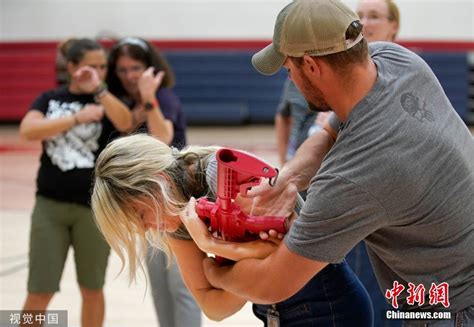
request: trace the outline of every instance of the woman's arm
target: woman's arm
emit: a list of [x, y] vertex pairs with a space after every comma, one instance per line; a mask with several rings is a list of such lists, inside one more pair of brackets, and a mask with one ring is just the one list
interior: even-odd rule
[[97, 72], [93, 67], [85, 66], [77, 70], [72, 77], [79, 87], [79, 88], [85, 92], [94, 93], [96, 102], [98, 102], [103, 106], [106, 116], [119, 131], [126, 131], [132, 126], [132, 116], [127, 106], [108, 91], [105, 87], [101, 87], [102, 81], [101, 81]]
[[172, 141], [174, 136], [174, 132], [173, 123], [169, 120], [165, 118], [160, 108], [160, 106], [154, 95], [154, 99], [150, 102], [154, 106], [151, 110], [147, 111], [147, 126], [149, 133], [168, 145], [170, 145]]
[[68, 130], [75, 126], [76, 124], [74, 115], [52, 119], [45, 119], [44, 115], [41, 111], [37, 110], [30, 110], [25, 116], [22, 120], [20, 124], [20, 134], [24, 139], [31, 140], [43, 140]]
[[86, 105], [82, 110], [69, 116], [50, 119], [45, 118], [44, 114], [39, 110], [34, 109], [29, 111], [22, 120], [20, 126], [20, 135], [27, 140], [44, 140], [66, 131], [79, 124], [92, 122], [101, 120], [103, 116], [103, 110], [102, 106], [94, 105]]
[[278, 237], [271, 237], [266, 240], [258, 240], [247, 242], [230, 242], [221, 240], [214, 237], [210, 234], [207, 227], [203, 221], [199, 219], [195, 211], [196, 200], [192, 197], [186, 209], [180, 217], [194, 241], [197, 247], [199, 247], [202, 252], [210, 253], [235, 261], [250, 258], [257, 258], [261, 259], [266, 257], [275, 251], [281, 241]]
[[150, 134], [156, 137], [166, 144], [170, 145], [173, 139], [174, 133], [173, 123], [163, 115], [160, 105], [156, 97], [156, 92], [161, 84], [165, 74], [163, 71], [158, 72], [155, 77], [153, 73], [154, 69], [153, 67], [149, 67], [140, 78], [138, 85], [143, 104], [150, 107], [146, 108], [147, 127]]
[[125, 104], [118, 99], [111, 93], [107, 90], [104, 90], [102, 95], [100, 94], [96, 97], [98, 102], [103, 106], [105, 113], [107, 117], [112, 123], [116, 129], [122, 132], [129, 130], [132, 125], [132, 115], [130, 111]]
[[175, 239], [170, 237], [169, 242], [171, 249], [175, 256], [182, 276], [185, 284], [195, 299], [206, 316], [210, 319], [217, 321], [223, 320], [237, 312], [245, 305], [246, 300], [223, 290], [214, 288], [208, 281], [204, 273], [202, 261], [207, 255], [199, 249], [193, 241]]
[[146, 101], [155, 106], [150, 110], [146, 111], [141, 103], [137, 104], [131, 111], [132, 115], [132, 126], [124, 132], [128, 133], [132, 133], [138, 129], [145, 122], [146, 122], [149, 134], [156, 137], [166, 144], [170, 145], [173, 139], [174, 133], [173, 123], [169, 120], [164, 117], [159, 106], [157, 101], [154, 105], [154, 100]]

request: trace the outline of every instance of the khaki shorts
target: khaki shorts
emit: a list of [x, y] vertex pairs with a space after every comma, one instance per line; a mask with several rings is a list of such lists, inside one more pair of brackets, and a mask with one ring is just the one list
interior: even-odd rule
[[51, 293], [59, 291], [59, 284], [70, 245], [74, 250], [74, 254], [78, 284], [82, 287], [89, 289], [99, 289], [103, 288], [108, 258], [110, 249], [94, 222], [92, 211], [89, 207], [78, 204], [54, 200], [43, 196], [37, 196], [32, 218], [30, 237], [29, 262], [28, 293]]

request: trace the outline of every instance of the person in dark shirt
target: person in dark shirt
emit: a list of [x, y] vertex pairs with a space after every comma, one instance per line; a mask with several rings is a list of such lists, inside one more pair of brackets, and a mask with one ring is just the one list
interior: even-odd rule
[[134, 122], [131, 131], [142, 129], [155, 136], [165, 143], [181, 149], [186, 143], [186, 137], [185, 133], [186, 123], [179, 99], [174, 92], [175, 78], [171, 67], [158, 49], [148, 42], [142, 39], [133, 37], [128, 37], [122, 39], [115, 44], [109, 53], [108, 72], [106, 80], [110, 91], [127, 105], [132, 111]]
[[43, 93], [33, 103], [30, 109], [21, 122], [20, 131], [21, 136], [29, 140], [42, 140], [42, 151], [37, 179], [37, 189], [35, 206], [33, 210], [30, 240], [29, 261], [28, 294], [23, 311], [46, 309], [55, 292], [59, 291], [59, 284], [70, 245], [74, 248], [77, 275], [82, 297], [82, 326], [92, 327], [103, 325], [105, 310], [103, 288], [109, 252], [109, 248], [95, 225], [90, 207], [90, 193], [92, 176], [96, 158], [109, 141], [121, 131], [129, 129], [132, 123], [132, 117], [127, 107], [107, 90], [103, 83], [107, 68], [106, 56], [103, 48], [92, 39], [74, 39], [64, 43], [63, 52], [67, 62], [67, 70], [70, 75], [69, 84]]

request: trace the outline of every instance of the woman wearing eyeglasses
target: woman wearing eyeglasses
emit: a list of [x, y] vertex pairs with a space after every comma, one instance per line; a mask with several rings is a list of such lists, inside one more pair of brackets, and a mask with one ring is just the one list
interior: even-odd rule
[[399, 30], [400, 24], [400, 14], [397, 5], [391, 0], [362, 0], [358, 3], [357, 12], [363, 25], [363, 32], [365, 39], [369, 42], [379, 41], [394, 42]]
[[[186, 125], [180, 101], [172, 89], [175, 83], [174, 74], [169, 64], [156, 47], [141, 38], [131, 37], [126, 37], [117, 42], [112, 48], [109, 55], [108, 74], [106, 79], [109, 90], [126, 104], [132, 112], [133, 120], [133, 126], [128, 132], [146, 132], [156, 137], [165, 144], [181, 149], [186, 145], [186, 138], [185, 133]], [[160, 326], [184, 326], [197, 327], [201, 325], [201, 311], [191, 295], [183, 283], [179, 270], [175, 262], [173, 261], [168, 269], [165, 254], [160, 251], [151, 251], [147, 259], [147, 264], [155, 307]]]
[[172, 89], [175, 83], [174, 73], [166, 60], [156, 48], [148, 42], [142, 39], [133, 37], [128, 37], [119, 41], [112, 49], [109, 55], [108, 74], [106, 80], [110, 91], [129, 106], [134, 118], [134, 125], [131, 131], [145, 127], [149, 133], [157, 137], [166, 144], [181, 148], [186, 144], [185, 131], [185, 121], [179, 100]]

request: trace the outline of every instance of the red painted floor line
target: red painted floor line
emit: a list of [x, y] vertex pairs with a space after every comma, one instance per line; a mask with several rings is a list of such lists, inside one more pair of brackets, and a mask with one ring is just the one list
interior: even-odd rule
[[20, 152], [37, 152], [41, 150], [41, 148], [39, 147], [26, 146], [18, 145], [0, 145], [0, 153], [7, 153], [12, 152], [16, 153]]

